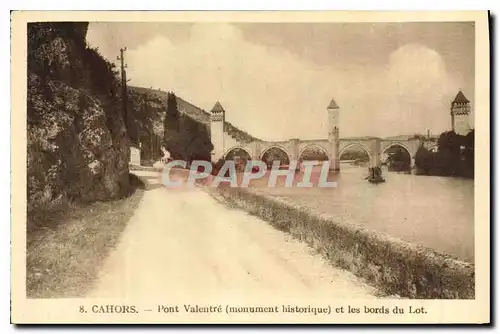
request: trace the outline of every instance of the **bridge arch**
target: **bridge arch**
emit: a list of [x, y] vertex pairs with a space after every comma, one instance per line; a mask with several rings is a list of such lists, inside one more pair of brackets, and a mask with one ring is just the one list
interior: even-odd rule
[[320, 145], [316, 144], [309, 144], [300, 150], [298, 157], [298, 160], [301, 161], [302, 159], [303, 154], [309, 149], [314, 149], [312, 148], [319, 149], [325, 155], [326, 159], [327, 160], [331, 160], [331, 157], [327, 149], [326, 149]]
[[368, 156], [370, 162], [372, 159], [372, 154], [369, 149], [368, 147], [359, 142], [352, 142], [354, 143], [350, 143], [341, 148], [339, 152], [339, 159], [345, 151], [346, 149], [354, 147], [361, 148]]
[[409, 149], [409, 147], [402, 143], [398, 142], [393, 142], [395, 143], [390, 143], [385, 146], [381, 151], [381, 154], [385, 154], [388, 149], [392, 147], [398, 147], [398, 146], [402, 148], [409, 154], [410, 158], [414, 158], [415, 153], [411, 153], [413, 152]]
[[[409, 171], [414, 165], [414, 157], [415, 153], [412, 154], [412, 151], [407, 146], [403, 144], [398, 142], [394, 142], [389, 144], [382, 149], [381, 153], [384, 157], [383, 163], [387, 163], [389, 171], [398, 171], [396, 172]], [[391, 157], [387, 152], [391, 148], [399, 148], [400, 150], [394, 152], [394, 156]], [[395, 158], [397, 152], [402, 152], [406, 152], [407, 156], [403, 153], [403, 156], [399, 155], [398, 154], [399, 158]]]
[[259, 156], [259, 160], [262, 161], [263, 161], [265, 155], [271, 150], [275, 149], [280, 151], [283, 152], [288, 160], [288, 162], [289, 164], [291, 160], [291, 156], [289, 152], [283, 147], [279, 145], [272, 145], [268, 147], [267, 147], [263, 150]]

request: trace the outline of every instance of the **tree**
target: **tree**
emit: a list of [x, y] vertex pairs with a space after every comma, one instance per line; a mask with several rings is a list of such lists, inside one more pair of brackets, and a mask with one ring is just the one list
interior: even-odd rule
[[463, 151], [465, 162], [465, 167], [464, 165], [465, 170], [463, 172], [464, 176], [470, 177], [474, 177], [474, 162], [475, 158], [474, 149], [475, 139], [474, 130], [472, 130], [465, 136], [464, 141], [464, 153]]
[[174, 93], [168, 91], [167, 100], [167, 106], [165, 114], [164, 123], [164, 135], [163, 142], [168, 151], [172, 154], [172, 158], [177, 159], [184, 159], [185, 155], [183, 137], [181, 133], [179, 133], [180, 114], [178, 110], [177, 99]]
[[471, 130], [465, 137], [464, 141], [464, 145], [466, 149], [469, 149], [474, 150], [475, 139], [474, 130]]
[[459, 151], [460, 147], [462, 143], [462, 136], [458, 135], [453, 131], [446, 131], [448, 132], [443, 132], [438, 139], [438, 144], [439, 150]]
[[444, 176], [457, 176], [474, 178], [474, 129], [465, 136], [459, 135], [452, 131], [445, 132], [441, 134], [438, 140], [438, 152], [430, 152], [421, 145], [415, 156], [415, 163], [417, 167], [417, 171], [421, 174]]
[[456, 176], [458, 173], [461, 157], [461, 147], [463, 143], [463, 136], [458, 135], [453, 131], [449, 131], [441, 134], [438, 140], [438, 150], [436, 158], [436, 166], [440, 175], [445, 175]]
[[169, 136], [168, 132], [174, 131], [179, 132], [179, 121], [180, 115], [177, 104], [177, 99], [174, 93], [169, 92], [167, 96], [167, 106], [165, 118], [164, 122], [165, 124], [165, 136]]
[[193, 119], [187, 114], [180, 114], [177, 105], [177, 99], [174, 93], [168, 93], [167, 102], [167, 108], [164, 121], [164, 145], [171, 154], [173, 159], [192, 160], [202, 160], [211, 161], [211, 152], [213, 148], [207, 128], [202, 124]]
[[417, 168], [417, 173], [420, 174], [428, 175], [430, 172], [432, 168], [433, 164], [433, 157], [431, 152], [422, 145], [421, 145], [417, 151], [415, 155], [415, 164]]

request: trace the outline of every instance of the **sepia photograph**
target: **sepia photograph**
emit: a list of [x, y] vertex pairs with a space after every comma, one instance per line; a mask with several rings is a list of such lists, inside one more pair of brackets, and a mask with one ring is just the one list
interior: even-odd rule
[[487, 12], [396, 13], [274, 12], [147, 12], [70, 12], [12, 12], [12, 80], [13, 94], [12, 181], [18, 190], [13, 196], [12, 322], [19, 323], [435, 323], [489, 323], [489, 294], [489, 49]]

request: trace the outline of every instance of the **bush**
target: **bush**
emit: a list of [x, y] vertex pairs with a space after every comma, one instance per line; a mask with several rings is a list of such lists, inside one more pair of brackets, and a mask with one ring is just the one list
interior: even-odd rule
[[415, 163], [417, 167], [417, 173], [423, 175], [448, 176], [454, 176], [474, 178], [474, 130], [465, 136], [458, 135], [452, 131], [442, 133], [438, 140], [438, 152], [430, 152], [423, 147], [420, 147], [415, 156]]

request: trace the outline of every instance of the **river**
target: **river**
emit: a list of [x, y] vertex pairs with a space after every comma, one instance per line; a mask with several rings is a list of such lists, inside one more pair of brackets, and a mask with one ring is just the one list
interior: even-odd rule
[[460, 178], [425, 176], [409, 175], [383, 170], [383, 175], [387, 182], [379, 184], [372, 184], [363, 179], [367, 174], [367, 168], [342, 164], [340, 174], [330, 174], [328, 179], [337, 181], [337, 187], [332, 188], [262, 187], [255, 187], [255, 191], [267, 193], [274, 196], [285, 197], [299, 204], [309, 206], [317, 211], [335, 215], [341, 223], [356, 223], [377, 231], [383, 232], [408, 242], [421, 245], [462, 260], [474, 263], [474, 181]]

